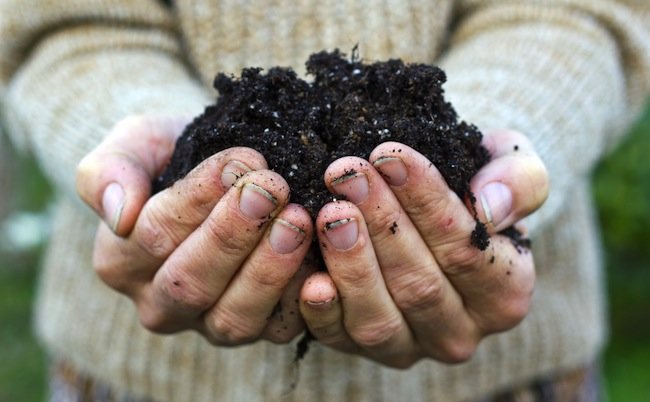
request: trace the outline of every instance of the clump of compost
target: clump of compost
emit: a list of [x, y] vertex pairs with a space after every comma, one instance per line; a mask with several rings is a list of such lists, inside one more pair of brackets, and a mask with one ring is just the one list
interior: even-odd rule
[[[284, 177], [291, 188], [291, 201], [304, 205], [313, 216], [331, 197], [323, 182], [323, 174], [329, 164], [339, 157], [353, 155], [367, 159], [371, 151], [380, 144], [390, 140], [405, 144], [424, 154], [440, 172], [452, 190], [464, 199], [469, 198], [473, 206], [475, 200], [469, 189], [469, 181], [491, 157], [481, 143], [482, 135], [474, 125], [460, 121], [452, 105], [444, 100], [442, 84], [446, 81], [446, 74], [438, 67], [422, 64], [409, 64], [396, 60], [366, 64], [358, 59], [354, 51], [351, 60], [336, 50], [312, 54], [306, 64], [307, 74], [314, 79], [310, 82], [302, 79], [290, 68], [273, 67], [265, 73], [259, 68], [244, 68], [239, 79], [222, 73], [215, 76], [214, 87], [219, 93], [216, 103], [210, 106], [188, 126], [178, 140], [170, 163], [154, 184], [154, 190], [159, 191], [181, 178], [202, 161], [217, 152], [235, 146], [251, 147], [264, 155], [270, 168]], [[485, 249], [489, 243], [489, 236], [484, 225], [477, 221], [477, 227], [468, 238], [478, 248]]]

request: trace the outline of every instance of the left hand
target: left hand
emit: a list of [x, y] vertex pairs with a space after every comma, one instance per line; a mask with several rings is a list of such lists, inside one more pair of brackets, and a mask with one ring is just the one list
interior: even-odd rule
[[301, 312], [311, 332], [321, 343], [339, 350], [364, 356], [388, 366], [405, 368], [426, 357], [449, 363], [460, 362], [470, 359], [482, 337], [512, 328], [527, 315], [532, 295], [535, 275], [532, 253], [516, 249], [508, 238], [496, 233], [516, 223], [539, 207], [548, 195], [548, 177], [544, 166], [526, 137], [517, 132], [502, 130], [485, 135], [483, 144], [491, 153], [493, 159], [472, 178], [471, 187], [477, 198], [476, 209], [479, 219], [487, 224], [491, 237], [489, 246], [484, 252], [471, 245], [469, 240], [476, 223], [465, 202], [451, 191], [438, 171], [424, 156], [403, 144], [385, 143], [376, 148], [367, 161], [354, 157], [344, 157], [331, 164], [324, 175], [331, 192], [345, 195], [348, 201], [333, 202], [324, 206], [317, 217], [316, 228], [328, 271], [314, 274], [303, 284], [300, 303]]

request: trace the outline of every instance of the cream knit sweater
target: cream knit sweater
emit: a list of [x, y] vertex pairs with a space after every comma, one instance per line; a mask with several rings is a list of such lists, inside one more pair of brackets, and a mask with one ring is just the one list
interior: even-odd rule
[[[471, 400], [549, 373], [557, 373], [594, 361], [606, 337], [601, 257], [587, 178], [593, 165], [618, 139], [642, 105], [650, 84], [650, 3], [643, 0], [620, 2], [602, 0], [510, 1], [393, 0], [247, 1], [176, 0], [172, 6], [156, 0], [1, 0], [0, 5], [0, 76], [4, 121], [14, 141], [34, 153], [59, 191], [54, 230], [44, 266], [36, 312], [36, 330], [50, 353], [125, 392], [166, 401], [346, 400], [363, 401]], [[94, 275], [90, 258], [97, 218], [75, 197], [74, 168], [82, 156], [94, 147], [116, 121], [130, 113], [196, 114], [215, 97], [209, 86], [217, 71], [237, 73], [244, 66], [292, 65], [299, 72], [309, 53], [326, 48], [351, 49], [357, 42], [364, 59], [377, 60], [400, 57], [406, 60], [441, 64], [448, 74], [447, 95], [463, 119], [483, 127], [511, 127], [529, 135], [550, 171], [551, 195], [544, 207], [530, 219], [538, 277], [531, 314], [514, 330], [485, 339], [471, 361], [453, 367], [426, 360], [403, 372], [315, 345], [300, 366], [296, 390], [287, 393], [296, 373], [292, 364], [295, 344], [279, 346], [264, 342], [237, 348], [215, 348], [193, 333], [157, 337], [141, 327], [130, 301], [105, 287]]]

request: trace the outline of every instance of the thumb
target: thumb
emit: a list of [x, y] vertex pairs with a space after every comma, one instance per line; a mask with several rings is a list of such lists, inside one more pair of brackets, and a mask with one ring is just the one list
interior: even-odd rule
[[103, 141], [92, 151], [82, 159], [77, 168], [76, 185], [78, 194], [105, 222], [118, 236], [127, 236], [133, 228], [139, 214], [151, 193], [151, 182], [161, 172], [171, 157], [176, 139], [190, 119], [147, 116], [130, 116], [118, 122]]
[[528, 138], [519, 132], [507, 130], [497, 130], [486, 133], [482, 144], [488, 149], [492, 157], [491, 161], [480, 170], [472, 179], [470, 183], [471, 190], [477, 199], [476, 210], [479, 220], [487, 224], [490, 231], [498, 232], [512, 225], [530, 214], [539, 208], [547, 198], [549, 190], [549, 180], [547, 171], [545, 166], [537, 154]]

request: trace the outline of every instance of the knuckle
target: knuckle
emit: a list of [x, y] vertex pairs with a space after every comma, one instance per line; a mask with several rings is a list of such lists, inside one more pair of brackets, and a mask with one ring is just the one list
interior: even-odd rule
[[481, 264], [484, 258], [484, 253], [479, 249], [469, 244], [459, 246], [457, 242], [451, 242], [439, 247], [435, 251], [436, 258], [444, 268], [445, 272], [452, 274], [462, 274], [462, 268], [476, 267]]
[[127, 293], [128, 285], [133, 284], [120, 268], [116, 261], [112, 258], [112, 254], [103, 248], [96, 246], [93, 253], [93, 267], [97, 276], [107, 285], [113, 289], [123, 293]]
[[438, 350], [435, 357], [436, 359], [449, 364], [458, 364], [466, 362], [473, 356], [478, 345], [477, 341], [466, 339], [453, 339], [445, 342]]
[[366, 267], [356, 267], [356, 269], [347, 269], [353, 267], [345, 267], [336, 275], [339, 281], [346, 284], [346, 288], [350, 289], [350, 293], [356, 292], [363, 293], [367, 288], [369, 283], [375, 281], [378, 274], [377, 270], [370, 269]]
[[506, 302], [500, 303], [495, 309], [495, 319], [487, 326], [486, 331], [491, 333], [504, 331], [512, 328], [519, 324], [526, 316], [528, 314], [530, 303], [529, 299], [527, 298], [519, 298], [516, 300], [509, 300]]
[[435, 239], [444, 239], [448, 242], [458, 242], [466, 236], [461, 219], [455, 219], [458, 213], [450, 199], [457, 196], [448, 187], [440, 188], [439, 184], [426, 183], [417, 191], [413, 191], [408, 202], [403, 204], [406, 211], [415, 221], [426, 223], [427, 227], [431, 231], [436, 233]]
[[258, 332], [254, 330], [249, 322], [244, 318], [226, 310], [218, 310], [209, 317], [209, 330], [211, 337], [215, 339], [221, 344], [230, 345], [235, 346], [250, 343], [256, 340], [258, 336]]
[[190, 215], [196, 209], [197, 213], [203, 216], [208, 214], [221, 196], [221, 192], [219, 190], [220, 184], [214, 177], [214, 170], [212, 166], [217, 162], [209, 161], [203, 164], [198, 166], [185, 177], [177, 182], [177, 185], [181, 187], [181, 191], [186, 199], [183, 200], [183, 205], [187, 206], [183, 212]]
[[160, 285], [160, 291], [164, 298], [172, 302], [174, 306], [187, 311], [200, 312], [204, 311], [211, 307], [215, 301], [215, 297], [205, 290], [199, 285], [200, 281], [196, 280], [190, 280], [190, 276], [186, 274], [181, 275], [179, 274], [168, 274], [166, 274]]
[[138, 311], [139, 320], [142, 326], [149, 331], [154, 333], [161, 334], [170, 333], [168, 326], [169, 323], [168, 318], [161, 310], [152, 308], [139, 308]]
[[151, 332], [159, 334], [169, 334], [188, 329], [190, 322], [186, 320], [180, 320], [171, 316], [161, 305], [154, 302], [153, 298], [140, 294], [132, 298], [136, 306], [138, 316], [140, 323], [143, 327]]
[[442, 194], [439, 189], [431, 188], [431, 186], [422, 186], [419, 191], [413, 191], [409, 200], [407, 207], [410, 214], [413, 213], [427, 218], [431, 222], [437, 222], [442, 212], [446, 211], [447, 201], [447, 194]]
[[419, 275], [409, 274], [411, 275], [404, 275], [399, 278], [400, 282], [393, 290], [394, 297], [396, 302], [402, 311], [407, 315], [431, 309], [441, 304], [444, 297], [444, 281], [442, 275], [430, 275], [430, 277], [424, 279]]
[[233, 256], [240, 256], [244, 251], [248, 251], [250, 247], [249, 243], [251, 239], [245, 235], [250, 232], [246, 230], [234, 230], [237, 225], [235, 225], [227, 220], [218, 219], [209, 216], [208, 219], [204, 222], [209, 236], [213, 238], [219, 250], [226, 255]]
[[351, 337], [356, 343], [362, 347], [371, 349], [381, 347], [386, 344], [397, 335], [401, 328], [402, 323], [398, 316], [387, 320], [377, 320], [377, 321], [353, 328], [349, 331]]
[[266, 261], [259, 263], [252, 263], [249, 270], [247, 268], [247, 275], [249, 275], [252, 285], [257, 289], [263, 289], [267, 292], [271, 289], [283, 289], [287, 284], [290, 278], [290, 274], [295, 270], [290, 270], [285, 266], [279, 266], [279, 264], [275, 264], [271, 261]]
[[535, 282], [534, 268], [532, 264], [525, 267], [522, 266], [517, 272], [517, 280], [507, 283], [506, 287], [499, 291], [498, 297], [492, 297], [489, 302], [481, 306], [476, 306], [470, 309], [475, 316], [475, 320], [486, 334], [505, 331], [517, 326], [528, 315], [531, 306]]
[[114, 289], [119, 289], [121, 281], [120, 278], [120, 274], [117, 269], [113, 265], [108, 263], [104, 261], [100, 261], [94, 263], [95, 272], [100, 279], [106, 284], [110, 287]]
[[135, 238], [139, 246], [148, 254], [157, 259], [164, 259], [177, 247], [178, 241], [175, 237], [173, 231], [169, 226], [163, 212], [153, 205], [156, 204], [150, 204], [137, 223]]
[[390, 210], [390, 208], [382, 208], [377, 210], [371, 220], [368, 220], [368, 225], [371, 235], [381, 241], [383, 239], [392, 236], [395, 232], [395, 224], [400, 222], [401, 215], [399, 211], [394, 210]]
[[353, 266], [331, 267], [329, 268], [337, 268], [336, 272], [332, 272], [332, 276], [337, 278], [336, 282], [338, 283], [345, 284], [345, 288], [349, 289], [350, 293], [357, 292], [364, 292], [368, 285], [377, 281], [378, 275], [381, 275], [379, 270], [363, 265], [359, 266]]

